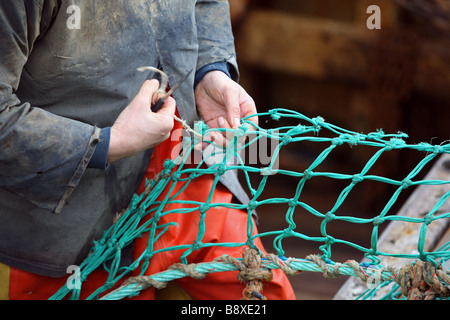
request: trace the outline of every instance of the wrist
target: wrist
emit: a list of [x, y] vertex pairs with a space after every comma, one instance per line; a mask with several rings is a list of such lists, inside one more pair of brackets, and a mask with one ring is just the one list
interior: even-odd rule
[[224, 61], [217, 61], [219, 62], [212, 63], [205, 66], [201, 68], [196, 72], [194, 80], [194, 89], [195, 89], [199, 82], [203, 79], [206, 74], [212, 71], [220, 71], [224, 73], [229, 77], [231, 78], [229, 67], [228, 63]]
[[123, 136], [120, 130], [119, 130], [114, 126], [112, 126], [110, 132], [110, 137], [109, 150], [107, 160], [109, 164], [116, 161], [127, 157], [133, 154], [132, 148], [130, 147], [130, 143], [125, 139], [123, 139]]
[[102, 128], [100, 132], [99, 141], [97, 145], [93, 155], [88, 165], [89, 168], [93, 168], [105, 170], [107, 167], [108, 161], [107, 161], [109, 150], [110, 140], [111, 128], [107, 126], [106, 128]]

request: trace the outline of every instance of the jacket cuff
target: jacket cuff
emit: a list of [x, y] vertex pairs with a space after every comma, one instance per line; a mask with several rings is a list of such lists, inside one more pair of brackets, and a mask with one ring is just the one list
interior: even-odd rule
[[108, 165], [107, 161], [109, 149], [110, 137], [111, 130], [110, 126], [105, 128], [101, 129], [98, 143], [95, 150], [93, 155], [88, 165], [88, 168], [92, 168], [106, 170]]
[[225, 73], [227, 76], [231, 78], [229, 67], [228, 63], [225, 61], [217, 61], [219, 62], [212, 63], [205, 66], [201, 68], [196, 72], [194, 80], [194, 90], [198, 84], [208, 72], [218, 70], [216, 71], [221, 71]]
[[94, 128], [94, 131], [92, 135], [88, 144], [88, 147], [83, 156], [67, 186], [55, 209], [52, 211], [56, 214], [60, 213], [75, 189], [79, 183], [82, 177], [85, 170], [86, 170], [91, 159], [99, 142], [99, 138], [101, 130], [100, 128]]

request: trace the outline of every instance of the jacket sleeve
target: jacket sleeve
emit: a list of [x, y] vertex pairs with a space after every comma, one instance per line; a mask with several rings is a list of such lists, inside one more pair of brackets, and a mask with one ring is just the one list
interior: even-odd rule
[[88, 165], [99, 139], [100, 129], [93, 126], [52, 114], [39, 107], [20, 100], [15, 93], [18, 87], [22, 71], [35, 41], [42, 35], [51, 23], [58, 1], [15, 0], [13, 1], [0, 1], [0, 188], [18, 195], [39, 207], [59, 213], [77, 185]]
[[196, 3], [195, 14], [197, 30], [198, 44], [199, 44], [198, 55], [197, 70], [216, 62], [227, 62], [229, 72], [233, 80], [237, 81], [239, 76], [234, 45], [234, 38], [232, 33], [229, 4], [227, 0], [198, 0]]

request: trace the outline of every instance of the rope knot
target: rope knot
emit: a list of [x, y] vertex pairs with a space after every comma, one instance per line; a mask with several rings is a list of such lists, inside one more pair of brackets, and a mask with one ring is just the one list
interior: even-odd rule
[[289, 207], [294, 208], [298, 205], [297, 201], [294, 199], [290, 199], [288, 203]]
[[403, 295], [409, 300], [433, 300], [437, 297], [446, 298], [450, 296], [450, 289], [445, 285], [446, 279], [439, 279], [443, 276], [442, 270], [442, 266], [438, 265], [437, 269], [433, 262], [419, 260], [400, 269], [396, 278], [397, 283], [401, 286]]
[[202, 204], [198, 209], [201, 214], [205, 214], [210, 208], [208, 205], [204, 204]]
[[333, 212], [328, 212], [325, 216], [325, 222], [329, 222], [333, 221], [336, 217], [335, 214], [331, 213]]
[[359, 174], [355, 174], [352, 179], [352, 183], [355, 184], [359, 183], [363, 181], [364, 181], [364, 177], [363, 176]]
[[381, 217], [378, 216], [374, 218], [373, 221], [374, 226], [378, 226], [382, 224], [382, 222], [383, 224], [385, 219]]
[[307, 180], [311, 179], [314, 175], [314, 173], [308, 170], [306, 170], [305, 169], [303, 178], [306, 180]]
[[201, 249], [203, 246], [202, 242], [197, 240], [193, 242], [191, 248], [192, 246], [192, 250], [194, 251], [197, 251]]
[[250, 211], [254, 210], [258, 207], [259, 203], [257, 201], [253, 200], [251, 200], [248, 204], [248, 208]]
[[172, 176], [171, 178], [173, 182], [178, 182], [181, 178], [181, 173], [177, 172], [175, 172]]
[[239, 273], [237, 277], [240, 281], [248, 283], [246, 287], [243, 291], [243, 300], [266, 300], [266, 297], [262, 296], [261, 292], [263, 291], [263, 281], [270, 282], [273, 278], [271, 270], [261, 268], [261, 257], [255, 249], [245, 248], [243, 252], [243, 259], [245, 267]]
[[227, 171], [227, 169], [225, 165], [223, 164], [221, 164], [221, 165], [217, 167], [217, 174], [221, 176], [222, 175]]
[[199, 280], [204, 278], [208, 275], [207, 274], [203, 274], [199, 272], [195, 269], [197, 266], [196, 264], [191, 264], [187, 265], [182, 263], [176, 263], [170, 267], [169, 266], [169, 270], [178, 270], [183, 272], [188, 276], [193, 278], [194, 279]]
[[288, 228], [287, 228], [283, 230], [283, 238], [286, 238], [294, 236], [294, 231], [292, 229]]
[[406, 179], [402, 181], [402, 189], [406, 189], [410, 187], [412, 185], [412, 181], [408, 179]]
[[325, 122], [325, 120], [324, 118], [319, 116], [320, 117], [318, 117], [311, 119], [311, 121], [315, 129], [314, 131], [316, 132], [316, 133], [320, 131], [322, 126]]
[[278, 120], [282, 117], [277, 113], [279, 112], [275, 109], [273, 109], [269, 111], [269, 113], [272, 119], [274, 120]]
[[338, 146], [336, 145], [342, 145], [344, 141], [340, 138], [333, 138], [332, 141], [332, 145]]
[[399, 138], [393, 138], [387, 143], [386, 144], [385, 149], [389, 151], [395, 149], [400, 149], [405, 146], [405, 141]]
[[285, 145], [290, 144], [288, 143], [292, 142], [292, 138], [293, 139], [291, 136], [287, 135], [285, 135], [282, 139], [282, 144]]

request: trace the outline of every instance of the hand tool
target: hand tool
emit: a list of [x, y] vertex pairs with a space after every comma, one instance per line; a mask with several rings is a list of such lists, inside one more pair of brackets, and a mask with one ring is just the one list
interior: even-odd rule
[[[169, 91], [166, 93], [160, 98], [151, 106], [151, 110], [154, 112], [155, 112], [159, 111], [164, 104], [167, 98], [171, 96], [176, 89], [184, 82], [193, 71], [195, 69], [191, 69], [182, 79], [182, 80], [175, 85], [176, 86], [171, 87]], [[157, 91], [156, 95], [158, 93]]]

